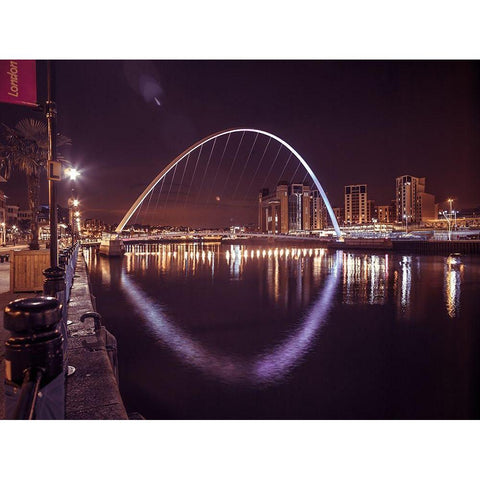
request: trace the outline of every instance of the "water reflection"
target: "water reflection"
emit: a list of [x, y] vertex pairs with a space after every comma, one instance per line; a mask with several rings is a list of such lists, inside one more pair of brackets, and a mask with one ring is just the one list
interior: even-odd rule
[[[159, 341], [170, 348], [182, 362], [189, 364], [209, 375], [228, 383], [271, 384], [279, 381], [293, 368], [299, 363], [309, 350], [318, 331], [333, 304], [333, 297], [340, 275], [343, 258], [340, 252], [333, 256], [324, 285], [298, 327], [288, 334], [285, 340], [250, 359], [243, 359], [213, 351], [205, 347], [188, 333], [178, 326], [161, 305], [157, 303], [144, 292], [129, 275], [123, 272], [121, 285], [125, 296], [142, 318], [147, 326]], [[242, 263], [261, 257], [240, 247], [232, 249], [226, 257], [231, 257], [233, 251], [236, 259], [228, 258], [229, 265], [237, 265], [233, 271], [241, 270]], [[274, 270], [272, 274], [275, 280], [279, 268], [278, 259], [283, 255], [271, 251], [265, 254]], [[183, 251], [183, 257], [200, 262], [205, 256], [196, 251]], [[314, 255], [313, 251], [302, 252], [294, 255], [298, 261], [302, 255]], [[159, 254], [165, 250], [160, 248]], [[274, 292], [276, 287], [273, 280]]]
[[334, 418], [384, 418], [456, 418], [466, 411], [472, 376], [467, 363], [471, 356], [472, 326], [479, 313], [475, 296], [480, 276], [480, 259], [463, 257], [464, 267], [448, 266], [445, 256], [322, 250], [194, 243], [130, 247], [123, 260], [86, 254], [93, 288], [106, 325], [117, 336], [121, 352], [121, 387], [133, 410], [144, 411], [153, 418], [208, 418], [214, 411], [217, 418]]
[[[319, 286], [325, 268], [332, 267], [332, 259], [325, 256], [326, 250], [321, 248], [267, 248], [249, 247], [242, 245], [231, 245], [225, 250], [218, 244], [187, 243], [189, 244], [152, 244], [126, 245], [126, 273], [145, 273], [153, 267], [160, 274], [180, 274], [186, 277], [209, 274], [212, 280], [221, 261], [227, 267], [231, 281], [241, 281], [249, 269], [257, 269], [260, 273], [259, 284], [259, 292], [263, 297], [265, 293], [273, 304], [307, 306], [311, 301], [311, 291]], [[326, 262], [325, 267], [321, 265]]]
[[386, 302], [388, 295], [388, 254], [382, 255], [375, 255], [352, 253], [344, 253], [343, 270], [343, 302], [347, 304], [375, 304], [382, 305]]
[[452, 265], [447, 262], [444, 271], [444, 296], [447, 313], [450, 318], [454, 318], [459, 315], [461, 286], [464, 270], [464, 264], [456, 265]]
[[[144, 244], [127, 246], [125, 270], [129, 274], [145, 273], [152, 268], [163, 274], [180, 274], [185, 277], [208, 275], [213, 283], [217, 269], [226, 266], [231, 281], [243, 281], [250, 268], [258, 272], [258, 292], [261, 297], [267, 297], [271, 304], [287, 308], [291, 306], [306, 307], [311, 301], [311, 296], [319, 287], [326, 272], [332, 269], [333, 257], [323, 248], [267, 248], [255, 246], [233, 245], [226, 248], [219, 243], [205, 244], [199, 243], [175, 244]], [[409, 255], [398, 256], [390, 254], [366, 254], [355, 252], [340, 252], [342, 256], [342, 302], [349, 305], [386, 305], [391, 294], [396, 305], [399, 318], [411, 317], [412, 285], [416, 285], [416, 296], [421, 295], [420, 258]], [[443, 294], [447, 315], [452, 318], [458, 316], [464, 265], [452, 263], [446, 260], [443, 272]], [[121, 281], [119, 271], [112, 275], [111, 268], [119, 268], [118, 264], [113, 265], [86, 251], [87, 261], [100, 272], [102, 284], [110, 288], [113, 278], [116, 285]]]

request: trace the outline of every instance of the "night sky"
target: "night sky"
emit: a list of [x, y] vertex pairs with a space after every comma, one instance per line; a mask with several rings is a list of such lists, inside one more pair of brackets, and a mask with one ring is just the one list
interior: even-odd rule
[[[233, 127], [249, 127], [268, 131], [282, 138], [296, 149], [309, 163], [327, 192], [333, 206], [343, 206], [343, 186], [352, 183], [368, 183], [369, 197], [379, 204], [388, 204], [394, 195], [395, 177], [404, 174], [426, 177], [426, 191], [434, 194], [437, 202], [443, 202], [450, 196], [455, 197], [457, 208], [480, 206], [480, 63], [464, 61], [201, 61], [75, 61], [57, 61], [57, 89], [58, 131], [71, 138], [70, 160], [82, 170], [82, 178], [77, 188], [84, 210], [83, 218], [97, 218], [117, 223], [144, 188], [175, 156], [200, 139], [214, 132]], [[0, 121], [12, 126], [25, 116], [42, 117], [24, 107], [0, 104]], [[24, 206], [24, 179], [16, 175], [1, 186], [11, 202]], [[39, 98], [45, 98], [45, 62], [39, 62]], [[215, 211], [210, 219], [207, 212], [202, 222], [215, 223]], [[61, 198], [67, 198], [68, 186], [62, 185]], [[47, 186], [42, 186], [43, 201], [47, 200]], [[232, 210], [231, 218], [241, 218]]]

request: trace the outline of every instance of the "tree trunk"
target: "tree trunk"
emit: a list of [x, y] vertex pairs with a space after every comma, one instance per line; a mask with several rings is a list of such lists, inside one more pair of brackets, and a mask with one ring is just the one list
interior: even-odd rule
[[29, 245], [30, 250], [39, 250], [39, 229], [38, 220], [39, 200], [40, 178], [39, 172], [37, 168], [33, 173], [27, 176], [28, 194], [28, 200], [29, 208], [32, 214], [31, 228], [32, 236], [31, 241]]

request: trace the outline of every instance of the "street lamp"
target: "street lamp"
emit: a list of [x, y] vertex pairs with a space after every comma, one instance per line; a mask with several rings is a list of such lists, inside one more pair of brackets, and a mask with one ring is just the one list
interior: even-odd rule
[[2, 245], [6, 245], [6, 226], [5, 222], [3, 222], [1, 223], [2, 229]]
[[450, 218], [453, 218], [454, 220], [454, 226], [453, 228], [456, 232], [457, 228], [457, 223], [456, 219], [457, 215], [457, 211], [453, 209], [453, 203], [454, 199], [452, 198], [448, 198], [447, 201], [450, 205]]
[[71, 181], [75, 181], [80, 175], [80, 171], [75, 168], [71, 167], [65, 171], [65, 172], [67, 176]]
[[68, 201], [69, 207], [69, 216], [72, 239], [72, 245], [74, 244], [76, 237], [76, 225], [75, 218], [79, 215], [78, 208], [80, 204], [79, 200], [75, 198], [76, 195], [73, 186], [73, 182], [82, 174], [79, 170], [73, 167], [71, 167], [67, 169], [66, 168], [65, 173], [66, 177], [70, 179], [71, 189], [71, 197]]
[[13, 225], [12, 228], [12, 238], [13, 244], [15, 247], [16, 242], [17, 232], [18, 229], [16, 225]]
[[443, 216], [444, 216], [447, 221], [448, 227], [448, 240], [451, 241], [451, 219], [448, 215], [448, 212], [446, 211], [442, 211]]

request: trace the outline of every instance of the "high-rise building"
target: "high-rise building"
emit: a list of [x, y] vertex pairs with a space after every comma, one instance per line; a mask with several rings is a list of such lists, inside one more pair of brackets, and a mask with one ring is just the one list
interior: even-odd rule
[[435, 200], [433, 195], [425, 192], [425, 177], [414, 177], [410, 175], [405, 175], [396, 178], [396, 222], [417, 223], [429, 219], [435, 218]]
[[327, 228], [327, 211], [326, 206], [318, 190], [316, 189], [311, 191], [310, 198], [310, 230], [321, 230]]
[[379, 205], [375, 207], [376, 220], [380, 223], [392, 223], [396, 220], [395, 211], [395, 203], [388, 205]]
[[[337, 221], [340, 226], [344, 226], [345, 224], [345, 212], [344, 208], [340, 207], [332, 207], [333, 212], [337, 220]], [[329, 225], [333, 226], [331, 221], [329, 217], [327, 220]]]
[[288, 185], [287, 182], [280, 182], [277, 186], [275, 192], [270, 194], [268, 189], [264, 189], [259, 193], [258, 202], [258, 229], [263, 232], [268, 233], [287, 233], [292, 231], [311, 230], [310, 186], [299, 184], [292, 184]]
[[360, 184], [358, 185], [349, 185], [345, 186], [345, 223], [346, 225], [367, 223], [368, 221], [367, 184]]
[[371, 223], [373, 218], [377, 219], [376, 218], [375, 211], [376, 213], [376, 205], [374, 200], [367, 200], [367, 222], [370, 223]]
[[289, 195], [288, 198], [288, 207], [289, 231], [293, 231], [310, 230], [311, 226], [310, 219], [310, 187], [302, 184], [290, 184], [288, 190]]

